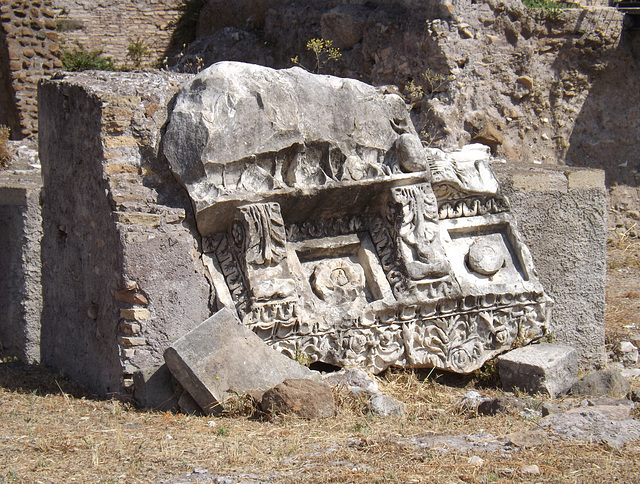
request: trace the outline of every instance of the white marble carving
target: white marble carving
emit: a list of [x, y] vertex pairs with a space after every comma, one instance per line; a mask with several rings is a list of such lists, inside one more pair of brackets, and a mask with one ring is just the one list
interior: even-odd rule
[[343, 366], [361, 366], [377, 373], [390, 366], [433, 367], [467, 374], [517, 342], [530, 342], [545, 334], [551, 303], [537, 279], [529, 252], [521, 240], [505, 199], [491, 170], [487, 148], [475, 144], [453, 154], [422, 147], [401, 99], [354, 80], [312, 75], [300, 69], [277, 70], [237, 63], [217, 63], [180, 89], [163, 143], [165, 157], [192, 197], [199, 229], [218, 284], [227, 284], [218, 290], [229, 295], [242, 321], [271, 345], [293, 357], [302, 352], [312, 360]]

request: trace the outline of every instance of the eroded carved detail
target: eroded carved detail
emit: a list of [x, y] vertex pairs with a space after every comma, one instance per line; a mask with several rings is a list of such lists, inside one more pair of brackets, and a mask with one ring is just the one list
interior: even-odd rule
[[232, 233], [237, 245], [244, 243], [244, 250], [247, 263], [267, 266], [279, 264], [285, 256], [285, 242], [286, 238], [282, 216], [277, 203], [261, 203], [243, 206], [238, 209], [244, 223], [237, 222], [233, 224]]

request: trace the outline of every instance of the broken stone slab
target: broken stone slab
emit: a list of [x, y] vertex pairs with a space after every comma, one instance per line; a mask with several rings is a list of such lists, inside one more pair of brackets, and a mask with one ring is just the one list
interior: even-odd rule
[[514, 350], [498, 358], [500, 376], [504, 390], [520, 389], [532, 394], [537, 392], [549, 394], [554, 397], [559, 394], [567, 391], [576, 381], [578, 377], [578, 363], [576, 350], [570, 347], [543, 343]]
[[623, 406], [603, 406], [575, 408], [563, 413], [550, 415], [542, 419], [538, 424], [544, 429], [548, 429], [556, 436], [566, 440], [594, 442], [593, 441], [605, 443], [615, 448], [619, 448], [629, 442], [640, 440], [640, 421], [630, 418], [630, 408]]
[[630, 383], [621, 375], [620, 371], [608, 370], [603, 370], [590, 373], [571, 386], [570, 395], [597, 396], [607, 396], [617, 398], [624, 398], [630, 390]]
[[263, 396], [260, 405], [263, 411], [271, 414], [276, 413], [310, 419], [334, 417], [336, 409], [330, 385], [307, 379], [289, 379], [266, 391]]
[[266, 345], [256, 334], [241, 324], [237, 317], [230, 309], [224, 308], [172, 344], [164, 353], [166, 363], [172, 373], [206, 414], [217, 414], [221, 412], [226, 398], [231, 394], [242, 394], [255, 390], [266, 390], [290, 378], [309, 379], [320, 379], [317, 374]]

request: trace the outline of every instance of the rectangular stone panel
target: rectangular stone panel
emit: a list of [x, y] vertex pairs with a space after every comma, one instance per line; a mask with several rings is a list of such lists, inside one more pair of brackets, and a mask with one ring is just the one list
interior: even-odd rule
[[315, 378], [315, 373], [266, 345], [258, 336], [240, 322], [231, 310], [224, 308], [172, 344], [164, 353], [165, 361], [174, 376], [207, 414], [217, 414], [222, 411], [224, 402], [229, 394], [268, 389], [289, 378]]

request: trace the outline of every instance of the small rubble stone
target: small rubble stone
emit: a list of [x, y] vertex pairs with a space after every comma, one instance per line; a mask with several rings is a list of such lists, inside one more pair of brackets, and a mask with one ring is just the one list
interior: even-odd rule
[[476, 391], [469, 391], [458, 401], [457, 406], [462, 412], [469, 411], [473, 412], [477, 412], [480, 404], [486, 401], [491, 400], [491, 397], [486, 396]]
[[474, 466], [481, 467], [484, 463], [484, 459], [483, 459], [478, 456], [472, 456], [468, 459], [467, 463]]
[[549, 415], [554, 414], [560, 413], [564, 410], [561, 407], [553, 403], [549, 402], [546, 402], [542, 404], [541, 409], [542, 416], [545, 417]]
[[333, 396], [330, 386], [324, 383], [306, 379], [289, 379], [264, 392], [260, 406], [262, 410], [269, 413], [278, 413], [296, 416], [309, 419], [326, 418], [334, 416], [336, 412]]
[[571, 395], [598, 396], [608, 396], [618, 398], [623, 398], [628, 392], [630, 388], [628, 381], [623, 378], [619, 371], [605, 370], [593, 372], [587, 375], [573, 385], [570, 390]]
[[524, 432], [518, 432], [510, 435], [508, 438], [511, 445], [517, 447], [530, 449], [538, 446], [543, 445], [547, 442], [548, 438], [547, 433], [543, 431], [526, 431]]
[[515, 415], [525, 410], [526, 404], [524, 400], [513, 397], [497, 397], [499, 398], [490, 399], [482, 401], [478, 406], [478, 414], [483, 415], [510, 414]]
[[540, 470], [538, 465], [532, 464], [534, 465], [523, 465], [520, 469], [520, 470], [523, 474], [532, 475], [540, 475]]
[[352, 368], [333, 372], [323, 376], [323, 381], [332, 386], [342, 386], [349, 389], [353, 394], [357, 395], [362, 392], [371, 393], [379, 393], [379, 388], [375, 380], [362, 370]]
[[577, 379], [578, 367], [577, 352], [572, 347], [550, 344], [538, 344], [517, 349], [499, 357], [499, 368], [502, 385], [505, 390], [512, 390], [516, 388], [532, 393], [544, 393], [554, 396], [567, 391]]
[[371, 396], [368, 403], [368, 407], [370, 412], [377, 415], [405, 418], [406, 414], [406, 404], [397, 400], [391, 396], [379, 393]]
[[615, 352], [619, 359], [625, 366], [629, 367], [638, 364], [639, 355], [638, 348], [632, 343], [628, 341], [621, 341], [616, 345]]

